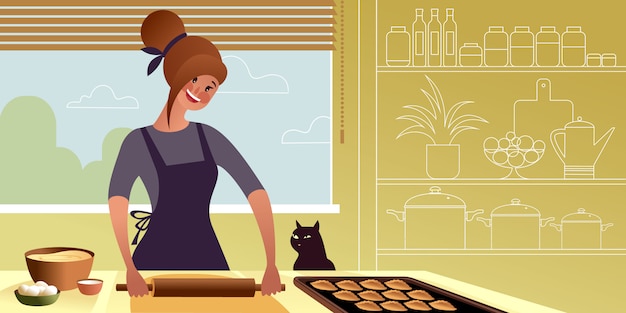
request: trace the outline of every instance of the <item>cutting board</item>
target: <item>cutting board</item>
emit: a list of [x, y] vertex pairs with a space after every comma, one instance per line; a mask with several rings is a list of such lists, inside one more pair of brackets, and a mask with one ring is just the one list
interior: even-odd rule
[[[258, 290], [254, 297], [199, 297], [191, 298], [187, 297], [183, 298], [179, 297], [154, 297], [150, 295], [142, 297], [130, 297], [130, 303], [131, 312], [207, 312], [207, 308], [211, 308], [211, 312], [231, 313], [240, 312], [268, 312], [285, 313], [289, 312], [272, 296], [262, 296]], [[225, 278], [224, 276], [200, 274], [169, 274], [167, 275], [160, 275], [146, 278], [146, 283], [151, 283], [153, 278]]]
[[553, 99], [551, 81], [546, 78], [541, 78], [536, 81], [536, 94], [535, 99], [523, 99], [515, 101], [514, 106], [514, 131], [516, 136], [529, 135], [535, 140], [542, 140], [545, 145], [545, 151], [541, 160], [535, 164], [525, 169], [521, 169], [525, 177], [532, 178], [548, 178], [563, 177], [562, 166], [551, 144], [550, 133], [555, 129], [562, 128], [574, 119], [574, 105], [571, 100], [563, 99]]

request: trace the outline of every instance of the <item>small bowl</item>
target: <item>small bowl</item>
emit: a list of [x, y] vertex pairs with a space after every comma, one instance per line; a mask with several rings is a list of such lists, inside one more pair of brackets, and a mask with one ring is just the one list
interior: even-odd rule
[[57, 294], [45, 296], [31, 296], [23, 295], [19, 294], [17, 288], [14, 293], [19, 302], [25, 305], [34, 306], [42, 306], [49, 305], [55, 303], [58, 299], [60, 295], [60, 291], [57, 292]]
[[94, 295], [98, 294], [101, 290], [103, 285], [103, 281], [100, 279], [89, 278], [85, 279], [82, 279], [77, 281], [77, 285], [80, 292], [85, 295]]

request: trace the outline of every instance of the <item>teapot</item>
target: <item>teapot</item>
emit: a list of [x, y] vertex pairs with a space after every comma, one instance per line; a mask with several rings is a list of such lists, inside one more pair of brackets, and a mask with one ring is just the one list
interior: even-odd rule
[[585, 121], [579, 116], [576, 121], [569, 122], [563, 128], [552, 130], [550, 137], [552, 145], [557, 155], [564, 164], [564, 178], [589, 178], [593, 179], [595, 176], [594, 171], [596, 163], [607, 144], [614, 131], [615, 127], [610, 128], [600, 139], [596, 140], [595, 127], [592, 123]]

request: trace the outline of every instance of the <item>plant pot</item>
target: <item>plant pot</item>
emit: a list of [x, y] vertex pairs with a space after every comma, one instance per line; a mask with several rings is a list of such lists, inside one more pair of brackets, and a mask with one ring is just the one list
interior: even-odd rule
[[435, 179], [453, 179], [459, 176], [460, 170], [460, 145], [456, 144], [426, 144], [426, 170], [428, 177]]

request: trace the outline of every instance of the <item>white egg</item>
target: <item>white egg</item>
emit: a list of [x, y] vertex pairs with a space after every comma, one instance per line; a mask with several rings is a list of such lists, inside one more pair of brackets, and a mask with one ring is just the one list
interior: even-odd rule
[[25, 284], [23, 284], [18, 287], [18, 293], [21, 295], [26, 295], [26, 291], [28, 290], [29, 286]]
[[39, 295], [44, 296], [54, 295], [57, 294], [58, 290], [56, 286], [51, 285], [44, 288], [46, 289], [42, 291]]
[[29, 296], [38, 296], [40, 291], [39, 287], [37, 286], [29, 286], [24, 295]]
[[34, 284], [37, 286], [41, 286], [46, 287], [49, 285], [46, 282], [42, 281], [38, 281]]

